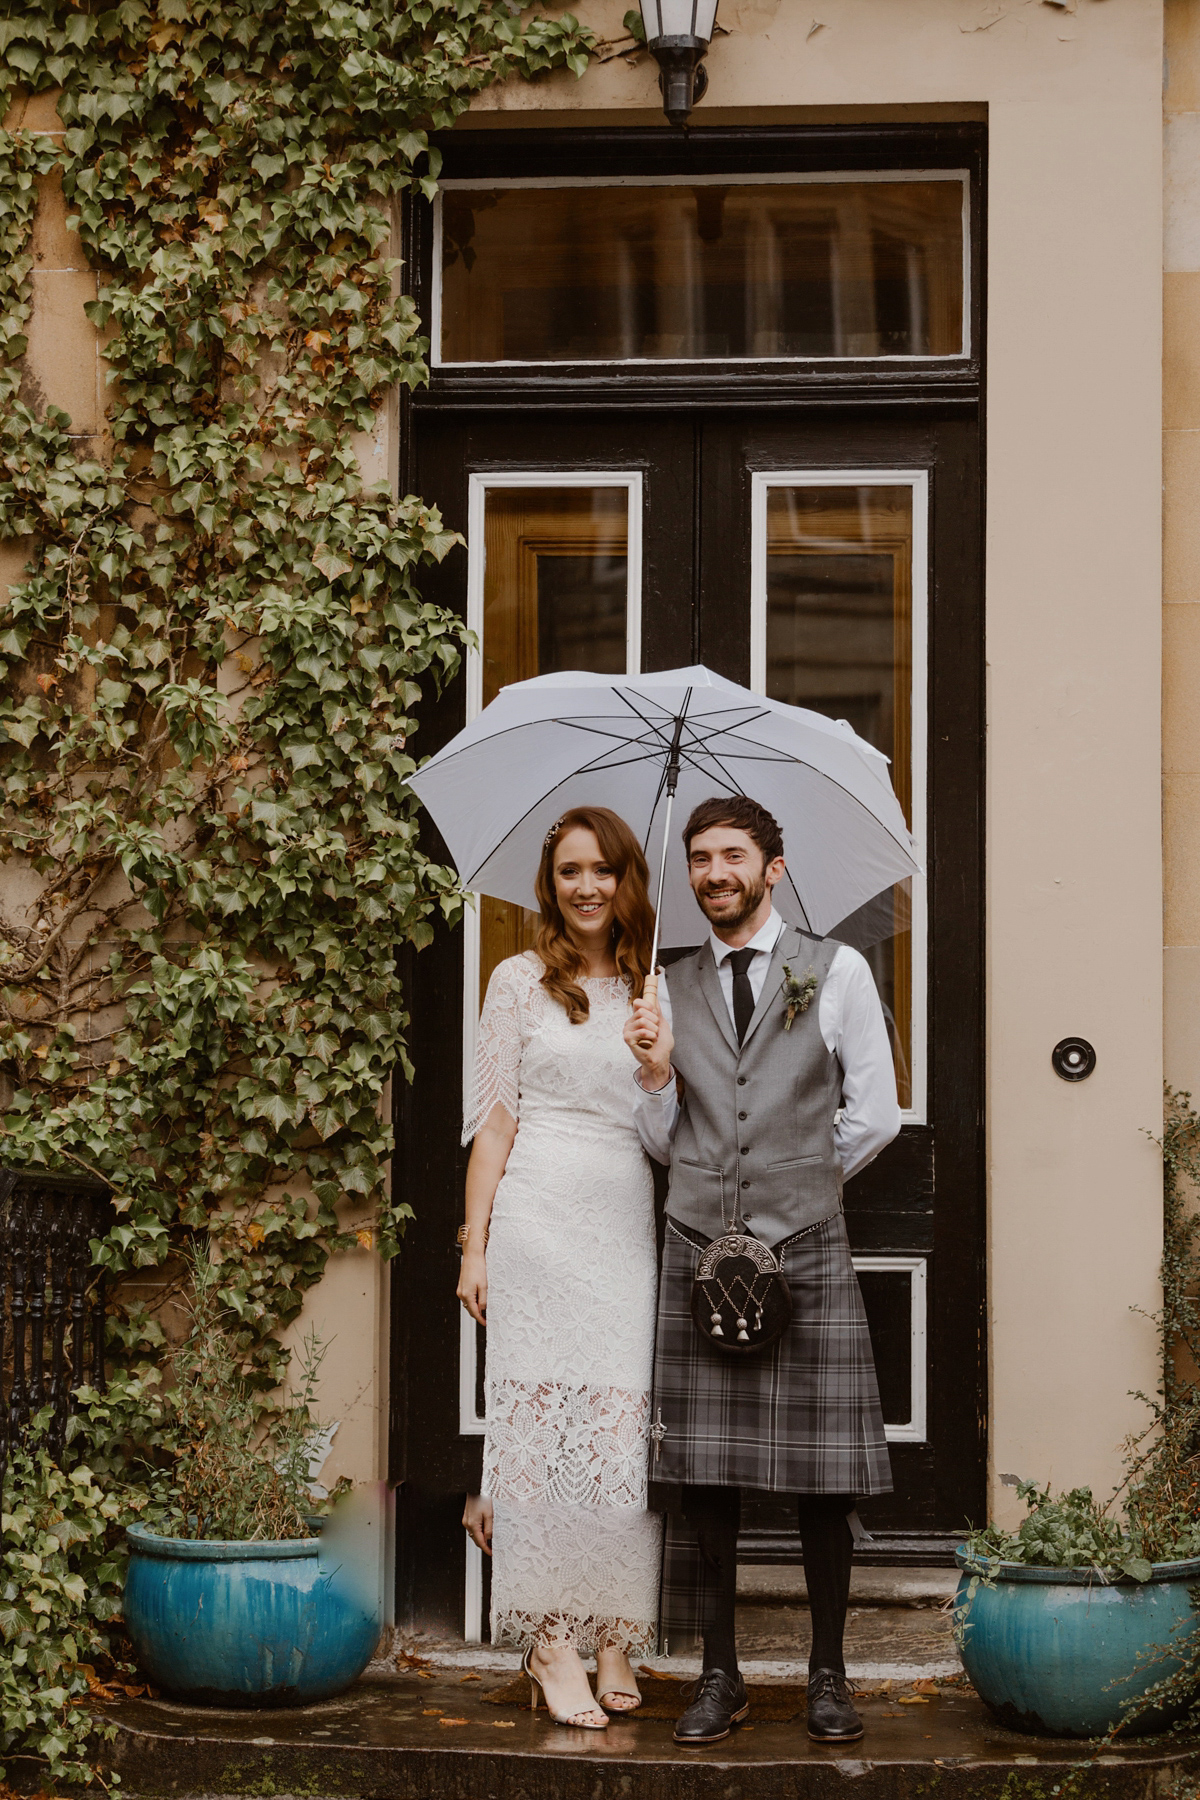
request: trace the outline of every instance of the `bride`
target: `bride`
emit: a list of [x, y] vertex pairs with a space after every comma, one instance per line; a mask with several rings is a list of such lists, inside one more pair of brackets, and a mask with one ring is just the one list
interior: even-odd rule
[[[607, 808], [585, 807], [564, 814], [546, 837], [535, 883], [542, 916], [535, 949], [501, 962], [490, 980], [480, 1022], [478, 1059], [463, 1141], [474, 1139], [466, 1180], [466, 1219], [458, 1297], [487, 1331], [487, 1416], [482, 1495], [467, 1502], [463, 1525], [492, 1557], [492, 1641], [526, 1648], [525, 1668], [558, 1722], [598, 1729], [641, 1703], [629, 1656], [653, 1650], [657, 1633], [661, 1520], [646, 1511], [647, 1449], [656, 1285], [652, 1177], [632, 1119], [636, 1088], [622, 1030], [648, 971], [653, 919], [643, 855], [627, 824]], [[580, 1656], [597, 1657], [596, 1703]]]

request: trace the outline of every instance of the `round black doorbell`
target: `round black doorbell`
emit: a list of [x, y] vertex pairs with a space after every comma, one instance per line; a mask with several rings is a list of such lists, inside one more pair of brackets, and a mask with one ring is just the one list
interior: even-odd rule
[[1060, 1041], [1053, 1050], [1051, 1060], [1055, 1072], [1065, 1081], [1079, 1081], [1088, 1077], [1094, 1070], [1097, 1058], [1095, 1048], [1086, 1040], [1079, 1037], [1069, 1037]]

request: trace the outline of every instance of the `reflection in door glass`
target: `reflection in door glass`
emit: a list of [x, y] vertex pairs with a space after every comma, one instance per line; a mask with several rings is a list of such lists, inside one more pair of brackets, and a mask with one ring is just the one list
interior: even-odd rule
[[656, 359], [947, 356], [963, 354], [963, 180], [954, 176], [942, 180], [918, 179], [607, 186], [445, 187], [441, 197], [441, 362], [464, 362]]
[[[482, 648], [484, 705], [494, 699], [502, 686], [538, 675], [573, 669], [616, 674], [626, 671], [628, 602], [628, 488], [596, 486], [563, 488], [541, 487], [488, 488], [484, 519], [485, 561]], [[480, 997], [497, 963], [534, 944], [538, 914], [498, 900], [480, 896]]]
[[[766, 691], [771, 697], [847, 720], [859, 734], [889, 757], [894, 788], [911, 829], [912, 821], [912, 489], [907, 486], [780, 486], [767, 489], [767, 548]], [[872, 908], [881, 917], [858, 921], [865, 938], [886, 930], [893, 934], [863, 950], [872, 966], [892, 1032], [901, 1107], [912, 1105], [912, 936], [909, 898], [901, 888]], [[854, 942], [853, 926], [844, 934]]]

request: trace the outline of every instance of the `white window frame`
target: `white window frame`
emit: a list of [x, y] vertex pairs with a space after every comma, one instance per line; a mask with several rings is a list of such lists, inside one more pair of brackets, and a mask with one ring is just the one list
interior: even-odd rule
[[923, 1255], [882, 1255], [853, 1255], [852, 1260], [856, 1273], [908, 1274], [910, 1278], [911, 1380], [911, 1412], [907, 1422], [884, 1425], [887, 1442], [908, 1443], [924, 1443], [927, 1439], [927, 1261]]
[[[927, 804], [928, 636], [928, 530], [929, 478], [926, 470], [840, 468], [759, 471], [752, 474], [750, 685], [754, 692], [766, 693], [767, 605], [767, 511], [769, 490], [779, 487], [908, 487], [912, 495], [912, 642], [911, 747], [912, 835], [916, 859], [923, 872], [926, 862]], [[928, 908], [927, 879], [924, 872], [912, 875], [911, 1105], [901, 1113], [904, 1124], [927, 1123], [928, 1003]]]
[[[470, 474], [468, 486], [468, 536], [467, 622], [479, 646], [468, 649], [466, 661], [466, 711], [468, 724], [483, 710], [483, 644], [486, 503], [489, 491], [528, 488], [586, 489], [619, 487], [627, 492], [627, 580], [626, 673], [640, 675], [643, 493], [643, 477], [640, 471], [587, 470], [497, 471]], [[464, 912], [462, 933], [464, 962], [462, 1091], [465, 1098], [473, 1078], [481, 998], [479, 990], [480, 941], [477, 909], [473, 897]], [[459, 1435], [483, 1436], [487, 1420], [476, 1409], [476, 1324], [461, 1307], [459, 1359]]]
[[667, 187], [783, 185], [793, 186], [862, 183], [958, 182], [962, 189], [962, 232], [963, 282], [961, 351], [947, 356], [905, 355], [881, 357], [803, 356], [578, 359], [589, 367], [662, 367], [732, 362], [739, 365], [869, 362], [891, 364], [965, 363], [971, 356], [971, 250], [970, 173], [967, 169], [842, 170], [818, 172], [594, 177], [554, 176], [486, 179], [450, 178], [441, 181], [434, 202], [433, 257], [431, 287], [431, 365], [435, 368], [467, 368], [481, 370], [527, 367], [558, 369], [571, 365], [560, 359], [497, 359], [485, 361], [453, 360], [442, 358], [443, 191], [448, 189], [497, 190], [524, 188], [560, 188]]

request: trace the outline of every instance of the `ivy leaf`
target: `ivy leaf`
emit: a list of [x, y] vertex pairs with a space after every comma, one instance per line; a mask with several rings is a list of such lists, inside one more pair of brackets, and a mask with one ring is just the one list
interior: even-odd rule
[[353, 571], [354, 563], [331, 549], [326, 545], [319, 545], [313, 555], [313, 563], [331, 582]]

